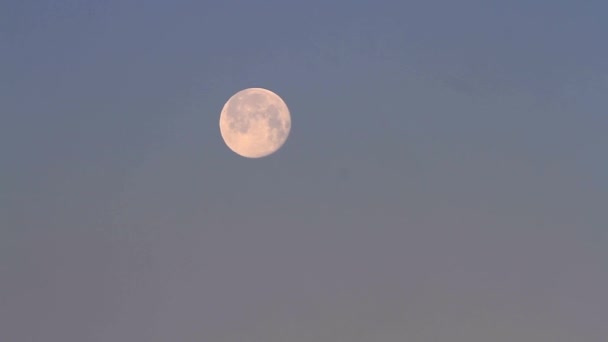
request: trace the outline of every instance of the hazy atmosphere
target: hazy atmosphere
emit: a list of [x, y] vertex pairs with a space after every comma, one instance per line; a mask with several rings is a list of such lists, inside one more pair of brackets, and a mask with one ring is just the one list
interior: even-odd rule
[[[386, 342], [605, 342], [608, 335], [608, 30], [607, 1], [264, 1], [2, 0], [0, 10], [0, 340], [59, 342], [237, 342]], [[249, 87], [264, 87], [280, 95], [291, 111], [291, 132], [282, 149], [266, 158], [246, 159], [232, 152], [220, 137], [219, 118], [223, 105], [234, 93]]]

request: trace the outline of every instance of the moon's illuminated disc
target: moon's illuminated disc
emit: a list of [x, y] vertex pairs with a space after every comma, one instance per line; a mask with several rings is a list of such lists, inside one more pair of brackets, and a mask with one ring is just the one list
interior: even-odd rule
[[219, 122], [220, 130], [223, 140], [230, 149], [241, 156], [249, 158], [260, 158], [276, 152], [285, 142], [289, 134], [291, 126], [291, 119], [289, 109], [283, 100], [276, 94], [266, 89], [260, 88], [249, 88], [238, 92], [229, 99], [222, 109]]

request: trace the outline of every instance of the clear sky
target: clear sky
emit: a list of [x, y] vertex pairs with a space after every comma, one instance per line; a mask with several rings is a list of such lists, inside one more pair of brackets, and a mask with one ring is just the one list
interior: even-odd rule
[[[608, 26], [606, 1], [529, 0], [525, 1], [264, 1], [2, 0], [0, 12], [0, 341], [214, 342], [223, 341], [305, 342], [312, 341], [605, 342], [608, 335]], [[231, 94], [248, 87], [266, 87], [283, 97], [292, 112], [292, 133], [280, 152], [257, 161], [240, 157], [223, 145], [218, 125], [220, 110]]]

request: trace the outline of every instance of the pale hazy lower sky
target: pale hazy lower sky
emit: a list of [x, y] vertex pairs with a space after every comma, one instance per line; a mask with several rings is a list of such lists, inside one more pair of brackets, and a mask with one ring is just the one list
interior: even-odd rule
[[[608, 22], [606, 1], [301, 1], [83, 1], [3, 0], [0, 11], [0, 341], [90, 342], [221, 341], [306, 342], [310, 341], [605, 342], [608, 335], [608, 102]], [[224, 146], [217, 123], [222, 105], [236, 91], [249, 87], [267, 87], [284, 98], [293, 117], [291, 136], [279, 153], [260, 160], [242, 159]]]

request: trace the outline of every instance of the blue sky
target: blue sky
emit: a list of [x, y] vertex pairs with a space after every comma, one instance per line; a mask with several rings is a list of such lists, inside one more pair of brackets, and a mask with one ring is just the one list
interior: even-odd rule
[[[8, 1], [0, 3], [0, 275], [0, 335], [4, 340], [87, 341], [339, 341], [604, 341], [608, 333], [608, 267], [608, 177], [608, 104], [608, 25], [604, 1], [388, 1], [382, 2], [181, 1]], [[233, 93], [248, 87], [266, 87], [283, 97], [292, 112], [292, 133], [280, 152], [257, 161], [238, 157], [223, 144], [218, 127], [220, 108]]]

